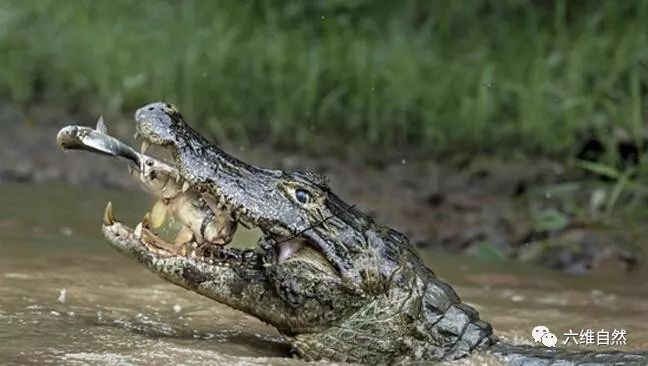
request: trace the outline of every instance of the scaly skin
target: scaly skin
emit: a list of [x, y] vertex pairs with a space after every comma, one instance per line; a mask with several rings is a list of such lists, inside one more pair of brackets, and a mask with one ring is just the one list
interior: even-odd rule
[[450, 360], [467, 356], [473, 352], [490, 352], [515, 365], [576, 365], [585, 360], [591, 364], [648, 364], [648, 355], [644, 353], [592, 353], [510, 345], [497, 341], [489, 324], [479, 318], [477, 311], [462, 302], [450, 286], [441, 280], [422, 263], [405, 236], [392, 229], [380, 225], [333, 194], [324, 179], [311, 173], [295, 173], [259, 168], [240, 161], [211, 144], [187, 125], [174, 107], [165, 103], [153, 103], [138, 110], [135, 117], [137, 132], [148, 142], [169, 148], [180, 175], [207, 199], [230, 213], [231, 219], [246, 226], [259, 228], [263, 236], [254, 250], [245, 251], [215, 246], [195, 259], [164, 251], [113, 218], [110, 208], [105, 213], [103, 232], [111, 245], [141, 263], [166, 280], [252, 315], [274, 326], [285, 334], [297, 355], [307, 360], [327, 360], [369, 363], [391, 363], [406, 360]]

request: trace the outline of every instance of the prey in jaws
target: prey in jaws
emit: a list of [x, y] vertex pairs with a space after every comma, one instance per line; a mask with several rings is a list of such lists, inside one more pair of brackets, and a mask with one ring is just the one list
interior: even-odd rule
[[[135, 236], [151, 245], [155, 248], [184, 255], [199, 256], [210, 254], [210, 245], [222, 245], [230, 242], [237, 228], [236, 222], [229, 217], [229, 213], [217, 204], [203, 199], [199, 192], [182, 179], [176, 168], [160, 160], [145, 154], [146, 146], [143, 146], [141, 153], [119, 140], [109, 135], [104, 120], [100, 116], [95, 129], [83, 126], [71, 125], [62, 128], [57, 135], [57, 143], [63, 150], [81, 150], [125, 159], [130, 162], [129, 169], [132, 176], [149, 192], [158, 199], [152, 209], [132, 231]], [[150, 229], [159, 229], [167, 220], [171, 223], [179, 222], [180, 226], [173, 244], [167, 242], [153, 233]], [[106, 221], [110, 216], [112, 203], [108, 203]]]

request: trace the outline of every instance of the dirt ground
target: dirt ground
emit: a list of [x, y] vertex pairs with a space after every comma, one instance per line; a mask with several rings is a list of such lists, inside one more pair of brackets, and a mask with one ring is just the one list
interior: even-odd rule
[[[520, 157], [499, 158], [475, 157], [453, 157], [442, 162], [429, 159], [410, 159], [403, 157], [378, 161], [351, 155], [348, 159], [313, 157], [293, 151], [278, 151], [264, 146], [246, 147], [224, 145], [225, 150], [246, 161], [257, 165], [288, 170], [308, 169], [327, 175], [333, 191], [343, 198], [376, 217], [379, 221], [406, 233], [416, 246], [432, 246], [454, 251], [462, 251], [486, 260], [495, 261], [510, 258], [546, 266], [575, 275], [611, 265], [628, 272], [641, 262], [646, 234], [640, 219], [632, 218], [634, 224], [629, 226], [625, 216], [602, 215], [596, 199], [606, 192], [607, 186], [553, 161]], [[55, 146], [55, 135], [61, 127], [68, 124], [92, 125], [97, 116], [90, 113], [77, 113], [50, 107], [19, 108], [0, 103], [0, 125], [4, 127], [0, 139], [0, 182], [46, 183], [53, 182], [139, 191], [137, 185], [128, 175], [124, 162], [79, 152], [64, 153]], [[127, 115], [107, 121], [112, 135], [133, 143], [133, 130]]]

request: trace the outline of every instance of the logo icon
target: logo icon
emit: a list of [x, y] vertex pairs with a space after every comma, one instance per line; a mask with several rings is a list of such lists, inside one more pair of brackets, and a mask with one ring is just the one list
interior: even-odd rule
[[546, 346], [547, 347], [554, 348], [557, 343], [557, 336], [552, 333], [546, 333], [542, 336], [541, 340], [542, 344]]

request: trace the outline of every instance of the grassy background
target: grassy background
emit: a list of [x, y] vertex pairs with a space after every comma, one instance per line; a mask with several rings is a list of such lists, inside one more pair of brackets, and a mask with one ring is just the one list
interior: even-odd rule
[[102, 110], [129, 113], [144, 103], [160, 99], [176, 103], [186, 115], [219, 138], [266, 142], [307, 148], [324, 140], [334, 144], [362, 141], [365, 146], [389, 149], [411, 148], [428, 153], [519, 151], [525, 153], [559, 156], [573, 152], [576, 134], [589, 126], [608, 139], [617, 125], [639, 139], [646, 114], [645, 98], [648, 91], [648, 1], [526, 1], [522, 0], [408, 1], [398, 2], [361, 0], [295, 1], [112, 1], [0, 0], [0, 96], [16, 103], [62, 103], [73, 106], [98, 105]]

